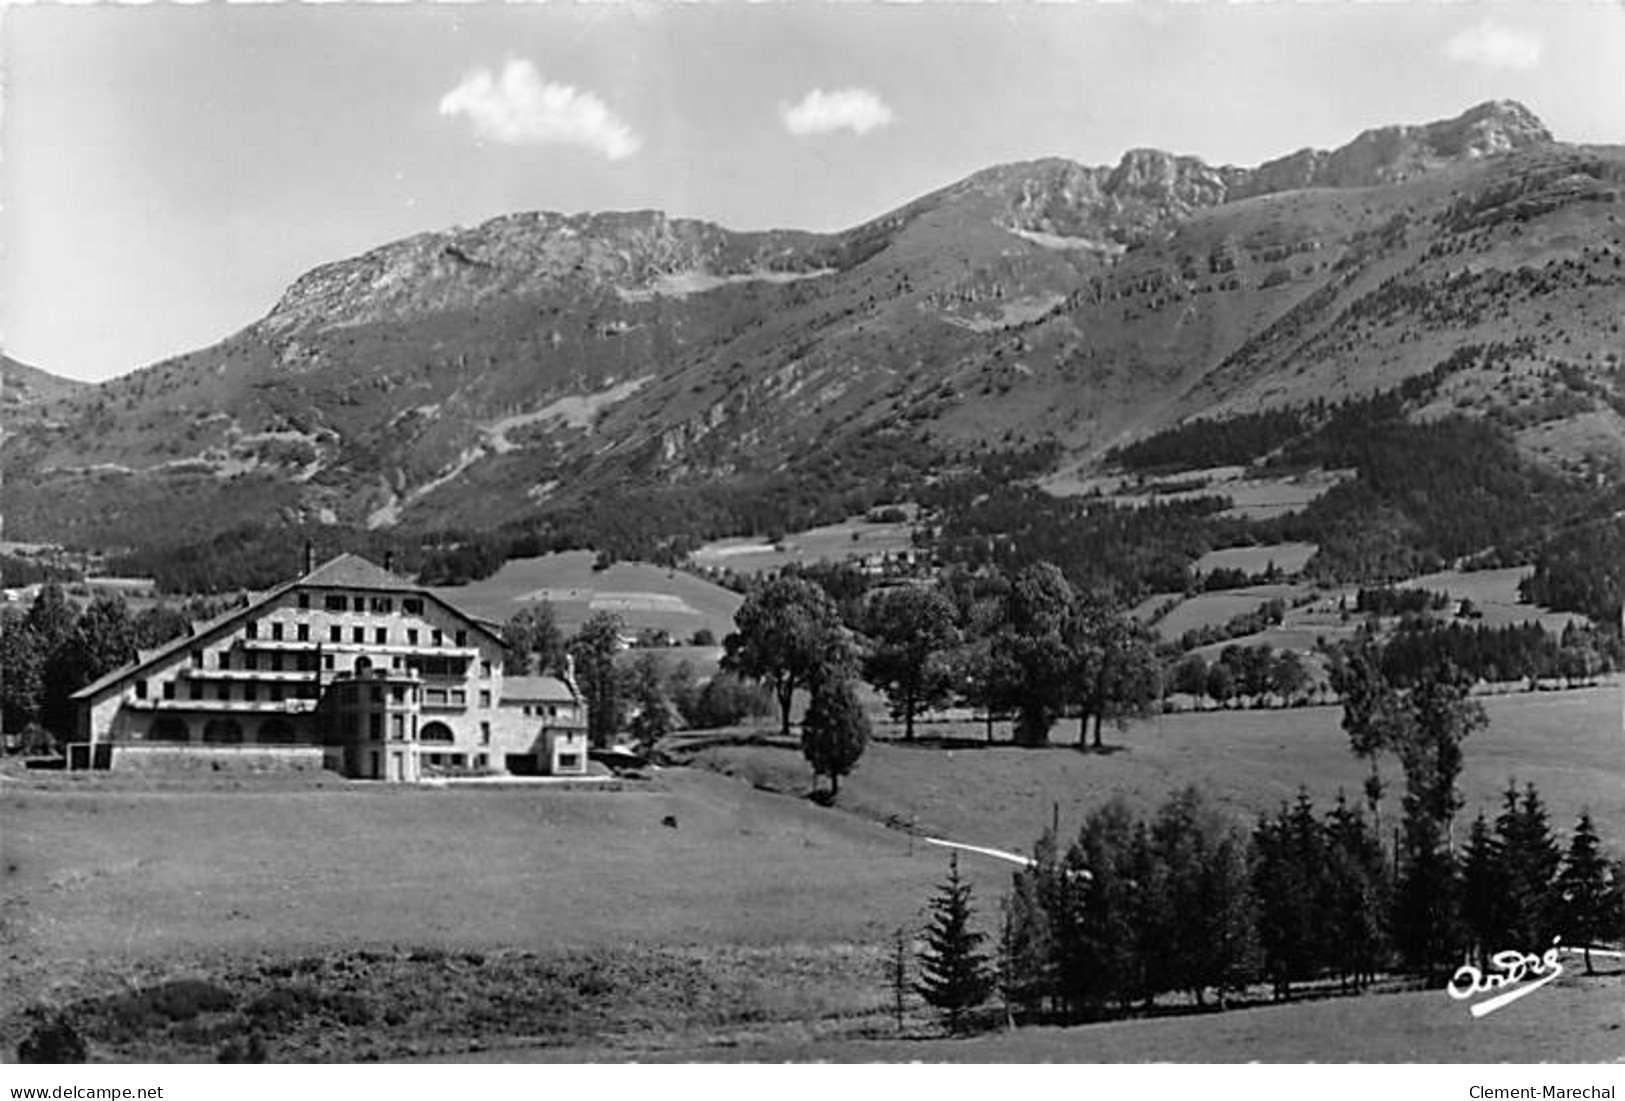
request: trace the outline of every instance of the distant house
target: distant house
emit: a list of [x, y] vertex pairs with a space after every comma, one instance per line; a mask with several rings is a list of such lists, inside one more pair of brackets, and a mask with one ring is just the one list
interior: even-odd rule
[[439, 595], [348, 553], [312, 569], [308, 557], [304, 575], [105, 676], [74, 694], [80, 710], [78, 742], [69, 749], [70, 768], [188, 769], [233, 765], [330, 769], [352, 778], [413, 782], [440, 769], [517, 774], [578, 774], [586, 772], [584, 707], [572, 683], [552, 678], [504, 677], [502, 636], [492, 624], [467, 614]]

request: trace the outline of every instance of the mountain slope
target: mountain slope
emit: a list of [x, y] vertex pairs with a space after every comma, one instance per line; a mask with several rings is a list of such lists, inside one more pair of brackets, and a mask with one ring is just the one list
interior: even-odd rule
[[85, 388], [87, 384], [80, 381], [58, 376], [0, 354], [0, 409], [8, 409], [69, 396]]
[[[1196, 158], [1136, 149], [1108, 168], [1052, 160], [993, 167], [844, 233], [738, 233], [653, 212], [596, 215], [514, 214], [471, 229], [422, 234], [302, 276], [264, 319], [222, 342], [64, 399], [30, 406], [5, 448], [4, 506], [16, 533], [104, 545], [197, 539], [246, 520], [311, 520], [407, 530], [472, 527], [601, 504], [613, 490], [655, 507], [661, 493], [777, 484], [792, 475], [831, 491], [882, 475], [841, 465], [860, 446], [906, 449], [927, 469], [969, 449], [1010, 449], [1050, 441], [1074, 464], [1178, 419], [1367, 392], [1429, 368], [1461, 346], [1537, 336], [1487, 374], [1453, 379], [1446, 405], [1509, 419], [1530, 451], [1556, 463], [1607, 471], [1625, 452], [1618, 371], [1625, 151], [1562, 146], [1520, 105], [1500, 101], [1442, 122], [1369, 131], [1334, 152], [1303, 151], [1252, 169], [1208, 166]], [[736, 508], [708, 524], [746, 524]]]

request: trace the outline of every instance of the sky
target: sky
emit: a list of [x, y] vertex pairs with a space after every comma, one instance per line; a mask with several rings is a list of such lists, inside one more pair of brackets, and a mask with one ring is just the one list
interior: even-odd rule
[[547, 3], [8, 5], [0, 8], [0, 344], [10, 356], [69, 377], [99, 381], [220, 340], [265, 314], [300, 273], [398, 238], [524, 210], [659, 209], [736, 228], [844, 229], [992, 164], [1050, 156], [1108, 165], [1132, 147], [1154, 147], [1247, 166], [1306, 147], [1334, 148], [1369, 127], [1450, 117], [1486, 99], [1519, 99], [1563, 141], [1625, 144], [1625, 0], [1217, 2], [931, 3], [553, 2]]

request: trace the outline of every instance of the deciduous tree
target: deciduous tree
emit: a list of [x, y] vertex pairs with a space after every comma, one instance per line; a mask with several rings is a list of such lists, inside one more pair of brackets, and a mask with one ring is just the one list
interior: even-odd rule
[[864, 606], [864, 629], [871, 645], [863, 660], [863, 676], [887, 697], [893, 717], [903, 721], [905, 740], [913, 740], [915, 716], [919, 711], [945, 703], [951, 686], [950, 672], [945, 657], [958, 641], [953, 604], [935, 588], [904, 583], [872, 591]]
[[780, 577], [753, 588], [735, 614], [737, 630], [726, 638], [722, 669], [765, 682], [777, 697], [781, 716], [781, 736], [791, 736], [791, 709], [795, 691], [810, 687], [831, 669], [847, 671], [852, 661], [851, 646], [834, 604], [819, 586], [802, 578]]
[[609, 745], [620, 728], [623, 714], [623, 701], [620, 682], [613, 658], [619, 649], [623, 624], [620, 616], [610, 612], [593, 613], [571, 640], [567, 651], [574, 662], [577, 684], [587, 704], [589, 741], [593, 746], [602, 747]]
[[817, 776], [827, 776], [830, 781], [829, 800], [837, 798], [840, 778], [850, 773], [864, 753], [870, 733], [869, 723], [850, 681], [845, 676], [829, 675], [820, 678], [813, 687], [811, 700], [802, 724], [802, 752]]

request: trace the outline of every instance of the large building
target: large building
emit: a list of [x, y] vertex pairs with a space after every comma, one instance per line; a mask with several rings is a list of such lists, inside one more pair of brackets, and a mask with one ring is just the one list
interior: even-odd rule
[[504, 677], [502, 639], [495, 627], [456, 608], [442, 597], [348, 553], [311, 569], [308, 553], [305, 574], [83, 688], [74, 697], [80, 708], [79, 742], [70, 751], [71, 768], [324, 767], [349, 777], [408, 782], [439, 773], [582, 774], [588, 767], [584, 708], [570, 677]]

